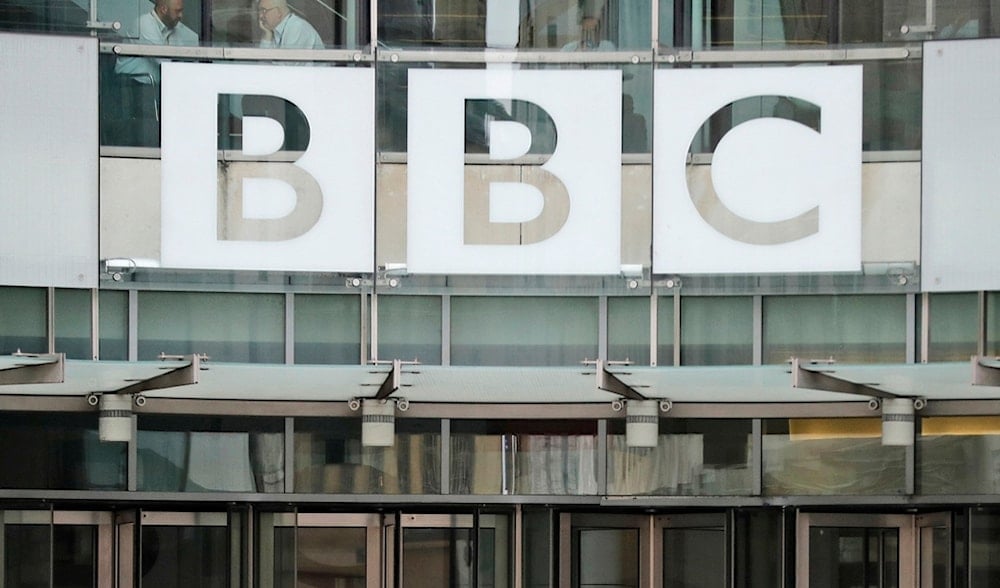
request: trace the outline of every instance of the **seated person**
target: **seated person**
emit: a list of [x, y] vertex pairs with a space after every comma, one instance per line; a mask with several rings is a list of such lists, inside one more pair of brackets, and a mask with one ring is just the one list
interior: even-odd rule
[[259, 25], [262, 31], [260, 47], [269, 48], [323, 49], [324, 45], [319, 35], [309, 22], [296, 14], [292, 13], [287, 4], [287, 0], [260, 0], [258, 7], [258, 13]]
[[562, 51], [611, 51], [615, 50], [615, 44], [606, 39], [601, 39], [601, 20], [596, 16], [584, 16], [580, 22], [580, 39], [576, 41], [571, 41], [562, 47]]
[[[185, 46], [198, 45], [199, 39], [197, 34], [182, 22], [184, 0], [155, 0], [152, 10], [139, 17], [138, 24], [138, 42], [142, 44]], [[115, 72], [119, 74], [129, 76], [136, 82], [150, 85], [160, 83], [160, 59], [147, 57], [130, 56], [120, 58], [116, 61]]]

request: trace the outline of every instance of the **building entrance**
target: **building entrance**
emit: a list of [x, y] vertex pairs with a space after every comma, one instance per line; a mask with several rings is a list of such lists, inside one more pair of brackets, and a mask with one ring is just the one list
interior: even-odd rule
[[725, 513], [678, 515], [600, 515], [563, 513], [560, 517], [560, 587], [565, 588], [595, 588], [604, 586], [669, 588], [675, 586], [698, 588], [723, 588], [729, 585], [731, 577], [729, 541], [729, 520]]
[[0, 511], [0, 586], [23, 586], [29, 588], [46, 588], [53, 586], [72, 588], [94, 588], [112, 585], [113, 563], [112, 558], [112, 514], [105, 512], [19, 511], [19, 510]]
[[909, 515], [799, 513], [797, 525], [797, 588], [951, 588], [951, 523], [949, 514]]

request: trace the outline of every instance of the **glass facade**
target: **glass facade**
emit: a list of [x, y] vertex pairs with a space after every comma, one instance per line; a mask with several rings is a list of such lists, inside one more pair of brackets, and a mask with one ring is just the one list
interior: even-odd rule
[[[99, 260], [96, 278], [6, 280], [10, 257], [0, 260], [0, 586], [528, 586], [786, 586], [797, 585], [991, 586], [997, 581], [999, 445], [994, 384], [966, 382], [969, 358], [990, 369], [1000, 348], [998, 292], [968, 288], [945, 290], [921, 271], [928, 40], [1000, 38], [1000, 10], [987, 0], [480, 1], [466, 0], [164, 0], [153, 3], [13, 0], [0, 7], [0, 30], [97, 38]], [[655, 239], [663, 136], [654, 123], [679, 114], [660, 107], [660, 73], [798, 70], [857, 65], [860, 82], [860, 266], [850, 271], [674, 272], [658, 266], [664, 253]], [[800, 97], [766, 94], [731, 100], [686, 136], [682, 172], [696, 209], [709, 196], [751, 218], [760, 202], [731, 202], [711, 184], [730, 164], [774, 184], [763, 196], [778, 202], [787, 179], [783, 151], [754, 147], [761, 161], [726, 163], [725, 150], [761, 120], [822, 129], [820, 107]], [[594, 207], [570, 254], [553, 262], [545, 251], [494, 263], [488, 245], [544, 242], [586, 204], [549, 201], [568, 180], [558, 150], [576, 144], [585, 187], [620, 212], [611, 223]], [[246, 85], [230, 92], [213, 88], [208, 113], [170, 111], [170, 67], [211, 66], [247, 74]], [[427, 269], [411, 236], [421, 230], [445, 252], [449, 223], [462, 225], [461, 244], [483, 246], [463, 261], [465, 270]], [[861, 386], [847, 393], [790, 388], [783, 367], [792, 358], [835, 361], [822, 371]], [[912, 446], [886, 445], [881, 407], [894, 393], [914, 402]], [[191, 176], [176, 173], [177, 116], [215, 157]], [[546, 97], [577, 95], [583, 74], [615, 80], [613, 91], [560, 115]], [[310, 240], [311, 224], [352, 217], [336, 234], [364, 225], [371, 239]], [[180, 228], [208, 210], [200, 229], [242, 255], [220, 256]], [[205, 357], [194, 382], [184, 381], [159, 360], [188, 354]], [[423, 76], [472, 91], [459, 102], [420, 104], [435, 88]], [[436, 216], [418, 211], [415, 193], [442, 202], [460, 185], [457, 210]], [[66, 355], [59, 382], [40, 383], [32, 366], [51, 354]], [[491, 98], [491, 84], [521, 91], [548, 76], [541, 98]], [[130, 441], [101, 441], [108, 419], [123, 419]], [[654, 416], [629, 414], [624, 407], [642, 398], [658, 401]], [[656, 424], [654, 445], [637, 443], [632, 426]], [[389, 399], [390, 414], [368, 414], [361, 400]], [[366, 442], [368, 430], [392, 424], [387, 444]], [[593, 375], [595, 363], [615, 374], [627, 391]], [[254, 244], [289, 248], [279, 264]], [[123, 389], [126, 406], [109, 409], [103, 396]], [[18, 215], [18, 201], [0, 189], [7, 214]], [[447, 138], [432, 149], [415, 149], [422, 137]], [[588, 246], [613, 244], [610, 264]], [[364, 168], [358, 184], [331, 183]], [[278, 96], [286, 89], [316, 94], [306, 99]], [[864, 382], [849, 370], [886, 377]], [[216, 193], [195, 189], [206, 176]], [[692, 238], [692, 252], [712, 246]]]

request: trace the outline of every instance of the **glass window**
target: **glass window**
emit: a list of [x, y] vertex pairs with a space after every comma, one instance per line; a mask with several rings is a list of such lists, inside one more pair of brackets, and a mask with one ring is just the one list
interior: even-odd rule
[[[922, 66], [919, 60], [901, 61], [866, 61], [861, 63], [863, 70], [863, 105], [862, 148], [867, 151], [892, 150], [919, 150], [921, 145], [922, 87]], [[802, 100], [780, 96], [764, 96], [740, 99], [722, 108], [705, 121], [690, 146], [692, 153], [714, 153], [722, 138], [737, 125], [762, 117], [782, 118], [801, 123], [812, 128], [818, 128], [819, 110], [813, 105]]]
[[1000, 418], [991, 416], [964, 416], [960, 417], [924, 417], [920, 419], [920, 433], [918, 438], [917, 467], [918, 492], [922, 494], [1000, 494], [1000, 479], [995, 475], [1000, 464], [997, 460], [1000, 455]]
[[56, 352], [66, 353], [67, 358], [74, 359], [93, 359], [91, 340], [92, 323], [91, 319], [92, 299], [90, 290], [60, 289], [55, 290], [55, 335]]
[[252, 363], [284, 363], [284, 297], [279, 294], [260, 294], [185, 292], [144, 292], [139, 292], [139, 360], [155, 359], [160, 353], [175, 354], [207, 354], [211, 360]]
[[569, 298], [561, 297], [453, 297], [451, 303], [451, 364], [456, 365], [509, 365], [534, 366], [579, 365], [584, 359], [597, 357], [597, 342], [598, 324], [597, 299], [590, 297]]
[[969, 586], [988, 586], [1000, 583], [1000, 568], [997, 564], [997, 555], [1000, 551], [1000, 511], [994, 507], [976, 507], [971, 509], [969, 529], [970, 535], [970, 543], [968, 547], [969, 561]]
[[361, 298], [355, 295], [306, 295], [296, 294], [295, 299], [294, 323], [295, 329], [295, 364], [359, 364], [361, 356]]
[[658, 445], [654, 448], [628, 447], [625, 432], [625, 422], [621, 419], [609, 420], [608, 453], [608, 493], [612, 495], [747, 495], [752, 493], [751, 449], [752, 439], [752, 426], [750, 420], [670, 419], [660, 419]]
[[441, 298], [436, 296], [400, 296], [378, 295], [378, 358], [387, 360], [392, 359], [414, 359], [423, 364], [441, 364], [442, 303]]
[[212, 40], [214, 45], [257, 46], [265, 48], [298, 49], [318, 49], [329, 48], [358, 49], [369, 45], [370, 27], [368, 26], [370, 11], [368, 0], [343, 0], [332, 3], [308, 2], [304, 0], [291, 0], [286, 3], [269, 1], [227, 0], [213, 0], [211, 4]]
[[45, 288], [0, 287], [0, 308], [13, 310], [0, 312], [0, 355], [7, 355], [19, 351], [30, 353], [46, 353], [48, 349], [46, 331], [47, 297]]
[[832, 357], [841, 363], [888, 363], [905, 361], [905, 343], [906, 317], [904, 296], [872, 296], [843, 295], [839, 296], [776, 296], [763, 298], [763, 327], [764, 363], [783, 363], [793, 356], [810, 359]]
[[89, 34], [87, 23], [89, 19], [89, 5], [85, 3], [69, 2], [53, 2], [49, 0], [7, 0], [0, 8], [0, 30], [48, 33], [59, 32], [64, 33]]
[[141, 416], [138, 421], [138, 490], [143, 491], [184, 492], [210, 492], [215, 491], [279, 493], [284, 491], [284, 420], [277, 418]]
[[648, 49], [651, 41], [651, 0], [631, 0], [627, 3], [604, 0], [558, 0], [546, 2], [482, 2], [478, 0], [438, 0], [432, 3], [413, 0], [379, 0], [378, 40], [391, 47], [434, 46], [477, 48], [557, 49], [562, 51]]
[[764, 421], [763, 450], [763, 490], [765, 495], [892, 495], [905, 493], [905, 447], [883, 446], [881, 440], [881, 418], [841, 418], [837, 419], [770, 419]]
[[1000, 356], [1000, 293], [994, 292], [987, 292], [987, 299], [986, 324], [986, 344], [985, 355]]
[[484, 420], [480, 421], [451, 421], [451, 494], [521, 494], [584, 495], [597, 493], [597, 442], [595, 421], [575, 421], [521, 420], [515, 421]]
[[361, 414], [356, 418], [308, 419], [296, 419], [295, 444], [295, 493], [389, 494], [440, 494], [441, 461], [440, 450], [440, 420], [395, 419], [396, 432], [394, 445], [390, 447], [364, 447], [361, 443]]
[[204, 588], [225, 588], [231, 585], [229, 578], [230, 560], [228, 556], [231, 550], [229, 532], [226, 526], [184, 526], [143, 524], [141, 528], [141, 585], [165, 588], [185, 588], [193, 586]]
[[99, 295], [99, 357], [103, 360], [128, 360], [128, 292], [122, 291], [100, 290]]
[[0, 479], [0, 488], [17, 489], [71, 490], [124, 490], [126, 482], [126, 443], [100, 442], [98, 435], [98, 415], [96, 409], [91, 413], [26, 413], [0, 412]]
[[753, 305], [751, 297], [681, 297], [681, 365], [718, 365], [753, 364]]
[[648, 297], [613, 297], [608, 299], [608, 359], [615, 361], [629, 360], [636, 365], [649, 365], [650, 361], [650, 305]]
[[958, 293], [956, 294], [923, 294], [929, 297], [929, 341], [928, 360], [933, 361], [968, 361], [970, 357], [977, 354], [979, 326], [978, 293]]
[[657, 365], [662, 366], [669, 366], [674, 365], [674, 299], [671, 295], [658, 298], [657, 311]]

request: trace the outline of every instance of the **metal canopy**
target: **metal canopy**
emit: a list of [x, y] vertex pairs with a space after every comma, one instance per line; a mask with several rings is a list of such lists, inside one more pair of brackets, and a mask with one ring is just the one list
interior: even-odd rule
[[129, 394], [138, 394], [143, 392], [196, 384], [199, 382], [199, 374], [203, 357], [199, 355], [175, 356], [161, 355], [160, 361], [182, 361], [186, 363], [177, 367], [160, 368], [168, 370], [148, 378], [140, 379], [131, 384], [109, 393], [124, 395]]
[[853, 382], [835, 375], [836, 369], [832, 362], [802, 360], [798, 358], [791, 358], [792, 387], [831, 391], [877, 398], [898, 398], [898, 395], [876, 388], [873, 384]]
[[0, 385], [21, 385], [58, 384], [65, 381], [65, 354], [28, 354], [17, 352], [8, 357], [2, 358], [4, 361], [0, 365]]
[[149, 398], [347, 402], [356, 398], [385, 398], [402, 390], [410, 402], [509, 404], [526, 403], [607, 403], [623, 397], [669, 399], [674, 403], [822, 403], [855, 402], [878, 394], [934, 400], [1000, 400], [1000, 362], [980, 358], [970, 362], [922, 364], [800, 366], [808, 377], [818, 374], [839, 380], [841, 389], [812, 389], [812, 381], [795, 380], [788, 365], [702, 367], [668, 367], [602, 366], [595, 381], [595, 367], [473, 367], [408, 365], [404, 362], [371, 366], [257, 365], [187, 361], [166, 373], [162, 361], [129, 362], [65, 360], [63, 380], [32, 384], [37, 380], [10, 376], [21, 371], [20, 365], [59, 364], [51, 358], [1, 357], [0, 376], [11, 382], [0, 389], [0, 395], [37, 396], [84, 396], [94, 393], [142, 393]]

